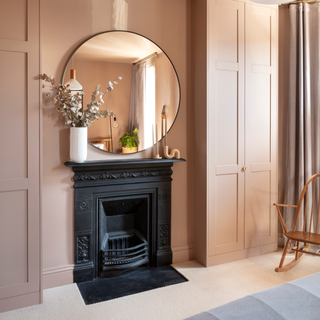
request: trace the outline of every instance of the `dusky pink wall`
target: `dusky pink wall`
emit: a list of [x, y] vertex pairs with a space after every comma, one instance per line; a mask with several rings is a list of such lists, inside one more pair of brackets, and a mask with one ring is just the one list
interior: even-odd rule
[[[194, 230], [193, 226], [194, 212], [193, 181], [193, 148], [194, 144], [192, 128], [192, 98], [190, 76], [191, 69], [190, 18], [190, 10], [191, 0], [127, 0], [128, 6], [128, 30], [141, 34], [151, 39], [161, 47], [169, 56], [176, 68], [180, 80], [181, 90], [181, 104], [178, 117], [169, 135], [170, 147], [180, 149], [181, 155], [188, 162], [175, 164], [173, 168], [172, 209], [172, 244], [174, 255], [174, 262], [192, 259], [194, 252]], [[73, 246], [73, 186], [71, 170], [65, 167], [63, 163], [69, 160], [69, 128], [50, 104], [46, 103], [43, 109], [43, 197], [42, 201], [43, 213], [43, 248], [44, 286], [49, 287], [72, 282]], [[60, 82], [65, 65], [69, 57], [79, 44], [92, 35], [104, 31], [111, 30], [113, 0], [90, 0], [85, 1], [73, 0], [42, 0], [42, 71], [53, 76]], [[112, 159], [123, 158], [123, 156], [107, 154], [88, 145], [88, 160]], [[151, 157], [151, 149], [128, 157], [132, 158]]]

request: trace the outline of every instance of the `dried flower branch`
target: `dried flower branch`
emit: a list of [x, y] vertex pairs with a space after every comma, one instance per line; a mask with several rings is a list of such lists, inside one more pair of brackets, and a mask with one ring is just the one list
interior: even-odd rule
[[[100, 92], [100, 85], [97, 86], [92, 94], [91, 98], [91, 102], [87, 105], [87, 109], [83, 110], [82, 107], [82, 97], [84, 93], [82, 92], [73, 93], [69, 88], [69, 85], [65, 86], [60, 84], [55, 87], [55, 82], [54, 78], [44, 74], [39, 77], [46, 82], [49, 82], [51, 85], [51, 90], [54, 94], [53, 101], [56, 106], [56, 111], [60, 112], [64, 116], [66, 124], [70, 124], [74, 127], [87, 127], [91, 125], [94, 121], [99, 119], [100, 116], [105, 118], [110, 115], [111, 115], [112, 111], [106, 110], [99, 111], [99, 108], [104, 102], [103, 98], [106, 93], [112, 91], [114, 84], [118, 84], [117, 81], [122, 79], [122, 77], [118, 77], [113, 81], [109, 81], [109, 87], [106, 88], [105, 92]], [[51, 93], [46, 93], [48, 97]], [[45, 86], [43, 84], [43, 89]]]

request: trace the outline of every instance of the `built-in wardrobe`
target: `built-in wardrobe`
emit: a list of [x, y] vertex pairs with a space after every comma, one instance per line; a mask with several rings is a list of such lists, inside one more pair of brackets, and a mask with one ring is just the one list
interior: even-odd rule
[[40, 204], [41, 111], [40, 106], [41, 95], [40, 70], [40, 0], [13, 0], [9, 1], [0, 1], [0, 106], [1, 110], [0, 141], [0, 313], [10, 310], [41, 303], [42, 296], [41, 235]]
[[249, 1], [217, 0], [198, 0], [192, 2], [192, 54], [194, 99], [195, 153], [195, 243], [196, 259], [204, 265], [210, 266], [277, 250], [277, 214], [272, 204], [277, 201], [277, 184], [278, 88], [278, 7], [255, 4]]

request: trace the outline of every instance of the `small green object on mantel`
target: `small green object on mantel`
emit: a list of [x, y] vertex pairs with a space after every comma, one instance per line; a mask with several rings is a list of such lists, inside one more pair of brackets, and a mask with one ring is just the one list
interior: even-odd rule
[[134, 147], [140, 146], [139, 145], [139, 138], [137, 134], [138, 134], [138, 128], [135, 128], [132, 133], [132, 135], [130, 132], [126, 133], [120, 138], [119, 145], [121, 146], [125, 146], [130, 149], [131, 149]]

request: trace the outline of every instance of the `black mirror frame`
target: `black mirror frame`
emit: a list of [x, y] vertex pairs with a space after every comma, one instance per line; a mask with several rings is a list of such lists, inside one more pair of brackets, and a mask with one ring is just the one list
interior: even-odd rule
[[[172, 61], [166, 53], [160, 46], [150, 39], [149, 38], [142, 35], [141, 34], [130, 31], [120, 30], [111, 30], [109, 31], [101, 32], [94, 35], [88, 38], [79, 45], [77, 47], [73, 52], [67, 61], [67, 62], [64, 69], [61, 81], [61, 84], [65, 83], [64, 82], [65, 74], [69, 63], [74, 55], [81, 46], [88, 41], [93, 38], [99, 35], [107, 33], [116, 32], [124, 32], [129, 33], [140, 36], [148, 40], [154, 44], [159, 47], [166, 56], [170, 62], [174, 70], [178, 82], [179, 94], [179, 99], [177, 111], [174, 119], [171, 126], [170, 127], [167, 132], [168, 134], [175, 123], [176, 120], [179, 113], [181, 101], [181, 89], [179, 77], [175, 67]], [[111, 154], [122, 155], [131, 155], [139, 153], [153, 147], [150, 147], [146, 149], [141, 150], [135, 153], [127, 153], [129, 154], [121, 153], [116, 153], [105, 150], [103, 150], [97, 147], [90, 142], [88, 140], [88, 143], [97, 149], [101, 151], [106, 152]], [[160, 142], [163, 138], [163, 137], [158, 141]]]

